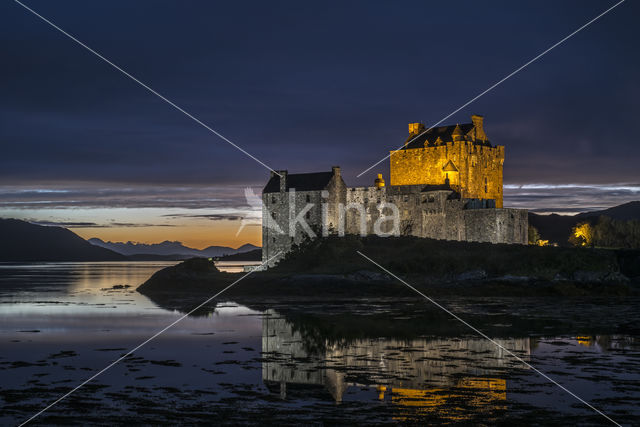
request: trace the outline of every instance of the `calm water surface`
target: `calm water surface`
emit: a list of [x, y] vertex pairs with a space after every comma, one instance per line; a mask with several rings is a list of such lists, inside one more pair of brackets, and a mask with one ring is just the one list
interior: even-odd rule
[[[355, 304], [318, 303], [270, 305], [221, 301], [186, 319], [41, 416], [37, 422], [85, 424], [166, 423], [331, 423], [468, 423], [607, 424], [606, 420], [493, 344], [473, 335], [424, 301], [375, 301]], [[0, 424], [19, 424], [66, 392], [197, 305], [198, 301], [152, 301], [134, 290], [157, 270], [174, 263], [153, 262], [79, 263], [0, 264]], [[638, 301], [546, 301], [450, 299], [443, 303], [494, 337], [496, 341], [623, 424], [637, 424], [640, 405], [640, 354]]]

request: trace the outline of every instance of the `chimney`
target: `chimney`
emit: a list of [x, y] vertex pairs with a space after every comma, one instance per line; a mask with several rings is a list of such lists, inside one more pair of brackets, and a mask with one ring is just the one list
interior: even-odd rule
[[280, 192], [286, 192], [287, 187], [286, 182], [288, 171], [286, 170], [279, 170], [281, 171], [276, 171], [279, 175], [280, 173], [280, 181], [279, 179], [280, 187]]
[[341, 171], [340, 166], [333, 166], [332, 169], [333, 175], [340, 177], [341, 175]]
[[408, 127], [410, 135], [416, 135], [420, 133], [425, 130], [425, 128], [424, 124], [420, 123], [409, 123]]
[[484, 117], [479, 115], [478, 115], [473, 114], [471, 117], [475, 130], [475, 138], [486, 142], [487, 138], [483, 128], [483, 121]]

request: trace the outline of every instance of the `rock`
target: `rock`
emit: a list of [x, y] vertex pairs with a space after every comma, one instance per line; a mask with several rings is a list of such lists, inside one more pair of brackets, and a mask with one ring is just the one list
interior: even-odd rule
[[219, 272], [219, 271], [213, 262], [207, 259], [201, 258], [192, 258], [184, 261], [175, 267], [181, 268], [187, 271], [200, 272]]
[[532, 279], [531, 278], [527, 276], [520, 276], [510, 275], [508, 274], [494, 279], [498, 281], [513, 282], [519, 282], [519, 283], [523, 282], [527, 282]]
[[182, 262], [174, 266], [167, 267], [154, 273], [147, 281], [136, 289], [140, 292], [151, 289], [166, 291], [188, 287], [193, 290], [198, 289], [210, 289], [211, 283], [224, 281], [228, 273], [223, 273], [218, 270], [213, 262], [206, 259], [198, 258], [193, 258]]
[[482, 280], [487, 278], [487, 275], [486, 271], [482, 270], [472, 270], [459, 274], [456, 278], [457, 281]]
[[611, 283], [626, 283], [630, 282], [630, 279], [621, 273], [617, 272], [612, 272], [608, 274], [602, 279], [604, 282]]
[[345, 276], [334, 274], [297, 274], [289, 276], [286, 280], [289, 282], [300, 283], [300, 284], [309, 283], [317, 283], [337, 281], [343, 280]]
[[380, 272], [374, 271], [365, 270], [361, 270], [354, 273], [352, 273], [346, 276], [347, 279], [358, 281], [380, 281], [387, 280], [388, 276]]
[[597, 271], [590, 271], [578, 270], [573, 273], [573, 279], [578, 282], [585, 283], [596, 283], [601, 282], [604, 277], [606, 276], [607, 272]]

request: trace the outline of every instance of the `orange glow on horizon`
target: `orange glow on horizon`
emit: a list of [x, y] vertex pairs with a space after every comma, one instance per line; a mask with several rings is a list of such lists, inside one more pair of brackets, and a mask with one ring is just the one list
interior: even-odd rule
[[156, 226], [126, 227], [100, 227], [72, 228], [71, 231], [86, 239], [96, 237], [105, 241], [120, 242], [130, 241], [149, 244], [165, 241], [180, 241], [186, 246], [198, 249], [203, 249], [212, 245], [236, 248], [248, 243], [261, 247], [261, 227], [257, 225], [246, 226], [236, 237], [236, 233], [240, 225], [240, 221], [225, 220], [223, 221], [210, 221], [196, 225]]

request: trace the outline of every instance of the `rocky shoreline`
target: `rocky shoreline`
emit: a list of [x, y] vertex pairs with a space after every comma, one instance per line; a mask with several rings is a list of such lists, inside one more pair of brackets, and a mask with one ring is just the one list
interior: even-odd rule
[[[387, 260], [388, 269], [427, 295], [474, 296], [514, 296], [523, 297], [558, 296], [563, 297], [640, 295], [640, 281], [638, 276], [629, 277], [623, 273], [634, 273], [640, 253], [627, 251], [621, 254], [614, 251], [561, 248], [544, 248], [513, 245], [493, 245], [474, 243], [415, 240], [405, 237], [393, 244], [428, 246], [429, 251], [412, 251], [410, 257], [397, 250], [392, 258], [378, 249], [389, 240], [346, 238], [337, 242], [329, 239], [310, 243], [289, 255], [274, 268], [252, 273], [225, 293], [229, 298], [268, 299], [277, 300], [292, 299], [309, 301], [397, 297], [415, 297], [416, 293], [357, 254], [355, 250], [378, 255], [377, 259]], [[157, 272], [137, 290], [148, 296], [160, 294], [213, 294], [242, 277], [242, 273], [225, 273], [218, 271], [211, 261], [203, 259], [193, 259]], [[457, 256], [456, 262], [439, 269], [427, 267], [449, 256]]]

